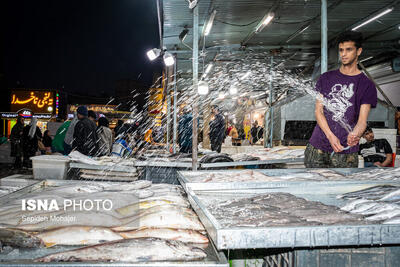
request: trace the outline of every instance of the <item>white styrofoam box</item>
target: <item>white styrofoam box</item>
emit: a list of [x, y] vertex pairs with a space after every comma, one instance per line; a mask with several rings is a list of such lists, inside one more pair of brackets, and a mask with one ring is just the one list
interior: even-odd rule
[[51, 155], [43, 155], [31, 157], [33, 168], [33, 175], [34, 179], [67, 179], [67, 173], [69, 166], [69, 159], [67, 156]]
[[397, 129], [387, 129], [373, 128], [374, 136], [375, 139], [386, 139], [389, 143], [390, 144], [394, 154], [395, 153], [396, 153], [397, 146], [396, 145], [396, 139]]

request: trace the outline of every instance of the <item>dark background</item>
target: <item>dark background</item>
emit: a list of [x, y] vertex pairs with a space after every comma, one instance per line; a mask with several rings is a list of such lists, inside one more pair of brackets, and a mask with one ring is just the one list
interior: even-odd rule
[[0, 47], [0, 83], [2, 95], [1, 102], [2, 106], [0, 110], [5, 111], [4, 103], [9, 103], [9, 89], [16, 88], [39, 89], [58, 89], [71, 94], [104, 97], [114, 96], [116, 84], [120, 80], [136, 80], [146, 86], [150, 86], [152, 82], [154, 73], [160, 71], [162, 65], [158, 62], [150, 62], [146, 56], [146, 51], [154, 47], [159, 47], [159, 40], [156, 1], [150, 0], [39, 0], [7, 0], [0, 3], [2, 21], [1, 26], [2, 35]]

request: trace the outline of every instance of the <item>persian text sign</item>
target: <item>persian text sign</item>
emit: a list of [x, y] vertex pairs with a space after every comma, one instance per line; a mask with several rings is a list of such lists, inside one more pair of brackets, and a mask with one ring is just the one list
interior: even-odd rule
[[11, 95], [11, 112], [15, 112], [23, 108], [27, 108], [31, 110], [35, 113], [52, 113], [53, 109], [53, 92], [45, 91], [13, 91]]

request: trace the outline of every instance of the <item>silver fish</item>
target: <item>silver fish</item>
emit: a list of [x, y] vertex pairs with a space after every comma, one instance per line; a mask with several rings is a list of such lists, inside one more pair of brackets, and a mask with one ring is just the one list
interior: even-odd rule
[[190, 246], [182, 242], [152, 238], [141, 238], [137, 239], [128, 239], [90, 246], [69, 251], [52, 254], [35, 260], [35, 262], [71, 261], [90, 261], [113, 262], [141, 262], [164, 261], [188, 261], [201, 260], [207, 256], [204, 251], [196, 247]]
[[173, 229], [166, 228], [162, 229], [150, 228], [138, 230], [123, 232], [118, 233], [124, 238], [127, 239], [136, 238], [151, 237], [171, 240], [175, 240], [187, 243], [208, 243], [208, 238], [196, 231], [191, 230]]
[[389, 219], [397, 216], [400, 215], [400, 210], [388, 210], [390, 211], [385, 211], [372, 216], [366, 218], [366, 220], [371, 221], [380, 221]]
[[400, 224], [400, 216], [396, 216], [394, 217], [393, 217], [389, 219], [384, 221], [383, 224]]
[[379, 200], [383, 201], [395, 201], [400, 200], [400, 189], [397, 190], [392, 192], [386, 195]]
[[351, 201], [344, 206], [340, 208], [342, 209], [340, 210], [349, 211], [350, 211], [354, 209], [357, 205], [368, 202], [372, 202], [370, 200], [362, 199], [358, 199]]
[[123, 239], [119, 234], [115, 233], [108, 228], [98, 227], [76, 226], [69, 227], [65, 227], [40, 233], [40, 234], [35, 235], [42, 240], [47, 247], [58, 245], [92, 245], [97, 244], [108, 241], [114, 241]]
[[31, 234], [24, 231], [14, 229], [0, 228], [0, 244], [2, 243], [6, 245], [9, 245], [14, 247], [35, 248], [44, 246], [44, 244], [41, 239]]

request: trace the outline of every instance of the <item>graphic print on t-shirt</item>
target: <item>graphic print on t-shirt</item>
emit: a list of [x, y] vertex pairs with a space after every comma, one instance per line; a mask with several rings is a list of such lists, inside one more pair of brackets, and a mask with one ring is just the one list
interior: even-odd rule
[[351, 83], [349, 85], [335, 84], [331, 89], [331, 91], [328, 96], [329, 98], [329, 105], [330, 105], [329, 109], [332, 113], [333, 114], [332, 119], [337, 122], [339, 121], [343, 121], [345, 113], [350, 106], [353, 104], [349, 101], [354, 94], [353, 88], [355, 84]]

